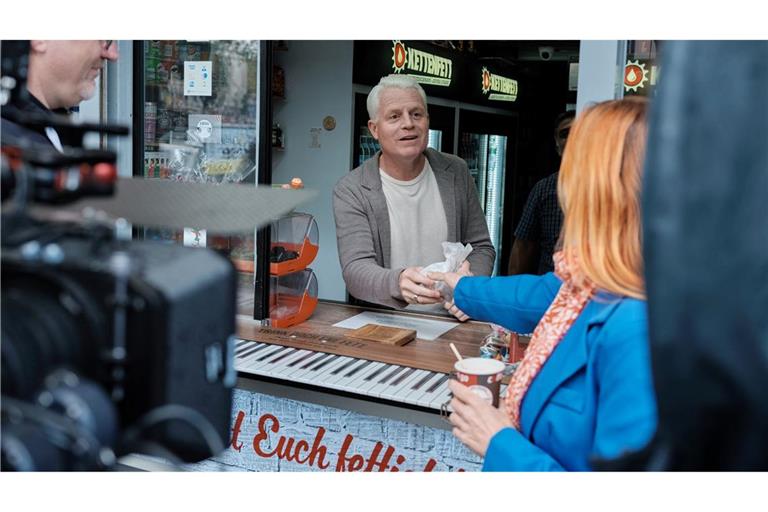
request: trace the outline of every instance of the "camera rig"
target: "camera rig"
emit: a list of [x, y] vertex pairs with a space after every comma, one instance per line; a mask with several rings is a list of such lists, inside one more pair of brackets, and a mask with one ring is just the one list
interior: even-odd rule
[[[234, 267], [226, 257], [211, 250], [186, 248], [140, 240], [121, 240], [115, 234], [120, 223], [198, 225], [203, 218], [211, 221], [207, 227], [225, 232], [250, 230], [289, 210], [312, 194], [250, 189], [235, 185], [223, 187], [118, 178], [115, 152], [82, 147], [85, 133], [128, 134], [126, 127], [71, 122], [67, 117], [27, 110], [26, 71], [29, 47], [24, 41], [3, 41], [2, 46], [2, 229], [2, 384], [2, 470], [90, 470], [115, 468], [120, 455], [139, 452], [160, 456], [174, 462], [199, 461], [222, 451], [229, 437], [232, 389], [236, 379], [233, 363], [237, 281]], [[141, 202], [150, 197], [166, 208], [189, 203], [190, 194], [201, 201], [169, 219]], [[73, 222], [71, 213], [85, 204], [104, 210], [117, 221], [93, 213]], [[41, 135], [52, 128], [75, 145], [56, 149]]]

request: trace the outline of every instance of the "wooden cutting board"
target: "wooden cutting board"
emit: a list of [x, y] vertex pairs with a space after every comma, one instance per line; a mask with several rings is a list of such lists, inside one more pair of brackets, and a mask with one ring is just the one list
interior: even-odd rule
[[384, 344], [401, 346], [406, 344], [415, 339], [416, 335], [416, 330], [410, 329], [398, 328], [373, 324], [367, 324], [359, 328], [349, 332], [346, 336], [369, 341], [379, 342]]

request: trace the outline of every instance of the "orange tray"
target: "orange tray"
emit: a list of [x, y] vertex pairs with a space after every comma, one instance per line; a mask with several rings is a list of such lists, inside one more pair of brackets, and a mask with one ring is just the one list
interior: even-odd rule
[[271, 242], [270, 250], [276, 246], [282, 246], [287, 250], [297, 252], [299, 256], [296, 258], [277, 263], [270, 263], [270, 274], [280, 276], [305, 269], [316, 257], [319, 249], [318, 245], [311, 243], [307, 236], [302, 243], [276, 242]]
[[270, 294], [270, 322], [273, 327], [284, 328], [304, 322], [312, 315], [318, 303], [318, 299], [304, 292], [302, 296], [279, 294]]

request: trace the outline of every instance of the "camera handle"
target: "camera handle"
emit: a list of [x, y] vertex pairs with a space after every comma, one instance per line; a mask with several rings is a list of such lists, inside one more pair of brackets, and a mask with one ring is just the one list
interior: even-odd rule
[[116, 251], [111, 257], [109, 263], [110, 268], [115, 278], [114, 285], [114, 293], [112, 299], [114, 326], [112, 341], [112, 345], [106, 356], [107, 362], [111, 368], [110, 377], [112, 381], [111, 395], [113, 400], [117, 402], [121, 401], [124, 397], [125, 362], [127, 353], [126, 341], [125, 337], [128, 325], [127, 318], [129, 303], [128, 283], [131, 272], [132, 260], [126, 251]]

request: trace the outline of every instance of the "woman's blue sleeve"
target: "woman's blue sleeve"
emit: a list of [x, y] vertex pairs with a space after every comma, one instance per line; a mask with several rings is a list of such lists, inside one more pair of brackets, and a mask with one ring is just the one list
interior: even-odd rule
[[526, 439], [520, 432], [508, 426], [495, 434], [492, 438], [486, 451], [482, 471], [565, 471], [564, 467], [550, 455]]
[[528, 333], [532, 332], [556, 295], [561, 285], [561, 280], [551, 272], [542, 276], [522, 275], [499, 277], [465, 277], [460, 279], [454, 291], [454, 299], [456, 306], [473, 319], [495, 323], [513, 331], [521, 333]]

